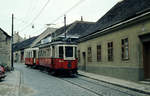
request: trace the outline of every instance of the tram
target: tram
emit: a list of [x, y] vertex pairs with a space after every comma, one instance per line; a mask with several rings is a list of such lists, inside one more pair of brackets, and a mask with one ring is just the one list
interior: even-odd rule
[[52, 42], [38, 46], [38, 48], [30, 48], [25, 50], [25, 64], [28, 66], [35, 66], [41, 69], [41, 68], [43, 69], [44, 68], [50, 72], [58, 73], [56, 74], [62, 73], [77, 74], [77, 45], [75, 43], [71, 42], [55, 41], [57, 42]]

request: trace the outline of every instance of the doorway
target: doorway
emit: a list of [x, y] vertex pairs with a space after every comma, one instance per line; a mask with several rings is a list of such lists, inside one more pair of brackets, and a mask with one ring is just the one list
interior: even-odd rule
[[24, 62], [24, 53], [25, 52], [21, 51], [21, 62]]
[[150, 79], [150, 42], [147, 42], [143, 43], [143, 57], [144, 71], [144, 78], [146, 79]]
[[82, 53], [83, 59], [83, 70], [86, 71], [86, 53], [84, 52]]
[[33, 59], [34, 63], [33, 61], [34, 65], [36, 62], [35, 58], [36, 60], [36, 50], [33, 50]]

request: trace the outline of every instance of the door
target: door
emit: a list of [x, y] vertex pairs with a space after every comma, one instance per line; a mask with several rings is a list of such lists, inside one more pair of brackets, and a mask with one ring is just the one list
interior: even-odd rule
[[34, 65], [36, 62], [35, 57], [36, 59], [36, 50], [33, 50], [33, 61]]
[[82, 53], [83, 57], [83, 70], [86, 71], [86, 53], [84, 52]]
[[24, 52], [21, 52], [21, 62], [24, 62]]
[[145, 79], [150, 79], [150, 42], [145, 42], [147, 43], [143, 43], [143, 56], [144, 70], [144, 75]]

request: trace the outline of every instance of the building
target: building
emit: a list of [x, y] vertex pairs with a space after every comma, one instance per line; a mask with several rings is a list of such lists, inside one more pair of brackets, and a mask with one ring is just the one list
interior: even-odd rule
[[24, 50], [28, 48], [31, 48], [37, 46], [41, 43], [41, 40], [45, 38], [50, 35], [50, 34], [56, 30], [56, 28], [46, 28], [48, 29], [44, 30], [44, 32], [43, 32], [38, 36], [32, 37], [21, 42], [15, 43], [13, 49], [14, 47], [14, 61], [16, 62], [20, 62], [24, 63]]
[[[56, 31], [56, 28], [53, 28], [49, 27], [41, 33], [38, 37], [39, 38], [35, 38], [37, 39], [32, 43], [30, 47], [33, 47], [40, 44], [41, 43], [43, 39], [47, 38], [49, 36], [54, 32]], [[43, 42], [44, 42], [45, 41], [43, 41]]]
[[11, 38], [5, 31], [0, 28], [0, 65], [4, 65], [6, 67], [10, 69], [11, 65]]
[[14, 56], [14, 62], [22, 62], [23, 64], [24, 60], [24, 51], [25, 49], [30, 47], [33, 42], [39, 37], [37, 36], [33, 37], [32, 37], [21, 42], [16, 43], [13, 45], [13, 49], [14, 53], [13, 52]]
[[23, 41], [24, 40], [19, 34], [19, 32], [15, 32], [13, 35], [13, 43], [17, 43]]
[[[71, 38], [78, 39], [88, 28], [94, 24], [94, 22], [80, 21], [76, 21], [70, 24], [65, 27], [66, 26], [63, 26], [55, 31], [52, 35], [53, 40], [54, 39], [58, 39], [58, 37], [69, 38]], [[66, 37], [65, 36], [66, 34]]]
[[89, 72], [113, 77], [127, 80], [136, 81], [148, 79], [150, 78], [150, 24], [150, 1], [148, 0], [124, 0], [120, 2], [119, 2], [112, 8], [101, 18], [96, 22], [96, 24], [91, 27], [81, 36], [80, 37], [78, 41], [78, 53], [79, 65], [79, 69]]

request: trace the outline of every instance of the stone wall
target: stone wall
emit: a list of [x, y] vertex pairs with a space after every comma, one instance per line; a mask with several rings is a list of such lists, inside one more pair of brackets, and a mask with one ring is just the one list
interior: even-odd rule
[[4, 64], [2, 65], [7, 66], [10, 68], [11, 62], [11, 46], [10, 43], [11, 45], [10, 41], [11, 41], [10, 37], [9, 37], [6, 35], [0, 30], [0, 64]]

